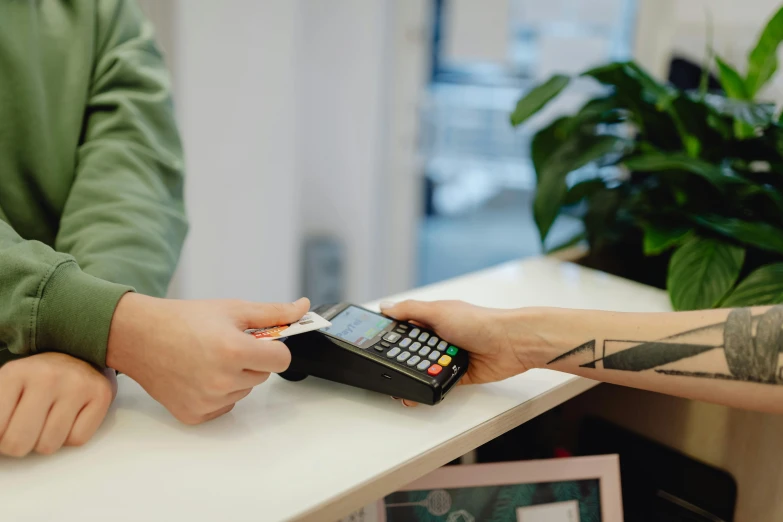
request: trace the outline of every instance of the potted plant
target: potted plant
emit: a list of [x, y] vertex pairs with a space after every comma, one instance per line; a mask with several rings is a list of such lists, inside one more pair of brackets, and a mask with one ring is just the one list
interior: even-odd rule
[[[634, 62], [612, 63], [583, 73], [606, 87], [606, 93], [586, 103], [576, 114], [559, 118], [535, 134], [530, 150], [538, 181], [532, 212], [543, 243], [562, 209], [576, 214], [583, 220], [585, 233], [570, 240], [569, 245], [586, 239], [591, 251], [581, 263], [667, 289], [674, 309], [682, 310], [783, 303], [783, 119], [773, 104], [755, 101], [757, 94], [777, 71], [777, 49], [783, 38], [783, 7], [767, 24], [749, 58], [745, 76], [709, 51], [701, 90], [687, 93], [655, 80]], [[528, 92], [518, 103], [511, 117], [511, 124], [518, 127], [567, 87], [572, 78], [557, 74]], [[713, 57], [724, 94], [707, 93], [707, 77]]]

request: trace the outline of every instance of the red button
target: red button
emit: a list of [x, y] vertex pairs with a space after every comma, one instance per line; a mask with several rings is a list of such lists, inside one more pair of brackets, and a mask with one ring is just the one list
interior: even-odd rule
[[434, 364], [429, 367], [428, 372], [429, 375], [434, 376], [438, 375], [442, 370], [442, 366], [438, 364]]

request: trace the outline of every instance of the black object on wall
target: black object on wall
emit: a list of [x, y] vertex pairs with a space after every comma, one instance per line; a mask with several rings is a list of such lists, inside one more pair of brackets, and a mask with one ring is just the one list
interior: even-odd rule
[[[669, 75], [669, 82], [678, 88], [684, 90], [695, 90], [699, 89], [703, 70], [701, 66], [685, 58], [679, 57], [675, 57], [671, 60]], [[709, 74], [708, 79], [708, 90], [712, 92], [721, 90], [721, 86], [717, 79], [713, 74]]]

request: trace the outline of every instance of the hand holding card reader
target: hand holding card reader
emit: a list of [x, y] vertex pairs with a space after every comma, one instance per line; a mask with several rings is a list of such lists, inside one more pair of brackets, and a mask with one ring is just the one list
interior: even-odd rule
[[280, 374], [285, 379], [294, 381], [303, 379], [309, 375], [429, 405], [438, 404], [466, 372], [469, 361], [467, 352], [440, 339], [432, 332], [409, 323], [399, 322], [355, 305], [343, 303], [318, 307], [313, 311], [333, 323], [330, 327], [290, 337], [284, 341], [292, 352], [292, 362], [288, 370]]

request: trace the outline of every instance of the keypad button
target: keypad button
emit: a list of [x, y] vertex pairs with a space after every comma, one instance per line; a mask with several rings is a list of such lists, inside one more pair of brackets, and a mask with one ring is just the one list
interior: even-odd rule
[[[423, 346], [419, 352], [419, 355], [423, 357], [430, 353], [431, 352], [431, 348], [427, 346]], [[416, 343], [420, 345], [422, 344], [420, 343]]]
[[401, 335], [395, 332], [389, 332], [383, 337], [383, 341], [384, 340], [391, 343], [396, 343], [401, 337]]
[[399, 323], [398, 328], [404, 330], [408, 330], [408, 325], [404, 324], [400, 324]]
[[433, 347], [438, 343], [439, 339], [436, 337], [431, 337], [427, 343], [429, 346]]
[[399, 347], [403, 348], [407, 348], [411, 345], [412, 341], [410, 338], [405, 338], [399, 343]]
[[452, 359], [451, 357], [447, 355], [443, 355], [443, 356], [439, 358], [438, 363], [439, 364], [444, 367], [448, 366], [451, 363]]
[[386, 353], [386, 355], [388, 358], [392, 358], [399, 354], [401, 351], [399, 348], [395, 347], [394, 347]]
[[454, 356], [458, 353], [459, 349], [453, 346], [450, 346], [446, 351], [447, 354], [453, 357]]
[[387, 342], [383, 341], [380, 344], [385, 347], [391, 347], [391, 344]]
[[418, 340], [422, 342], [426, 342], [429, 339], [430, 335], [430, 334], [426, 332], [422, 332], [418, 339]]
[[409, 334], [411, 338], [417, 338], [421, 332], [419, 328], [414, 328]]
[[405, 335], [406, 331], [400, 328], [396, 328], [395, 330], [396, 332], [402, 334], [400, 335]]
[[408, 359], [407, 364], [409, 366], [415, 366], [421, 359], [419, 356], [415, 355]]
[[427, 373], [432, 376], [436, 376], [437, 375], [442, 371], [442, 367], [441, 366], [437, 364], [433, 364], [428, 368]]
[[382, 342], [381, 344], [376, 344], [374, 347], [377, 351], [382, 352], [386, 349], [384, 348], [386, 347], [382, 346]]
[[435, 361], [440, 357], [441, 353], [438, 351], [432, 351], [429, 355], [429, 357], [428, 357], [431, 361]]
[[[417, 353], [421, 347], [422, 346], [421, 343], [417, 342], [416, 342], [412, 344], [409, 349], [412, 353]], [[426, 355], [426, 353], [425, 353], [421, 355]]]
[[407, 351], [405, 351], [400, 354], [399, 355], [396, 360], [400, 362], [403, 362], [407, 360], [411, 355], [411, 353]]
[[425, 370], [431, 365], [430, 361], [426, 360], [420, 360], [422, 361], [418, 364], [416, 368], [421, 371]]
[[446, 349], [448, 345], [445, 341], [440, 341], [437, 348], [441, 351], [447, 350]]

